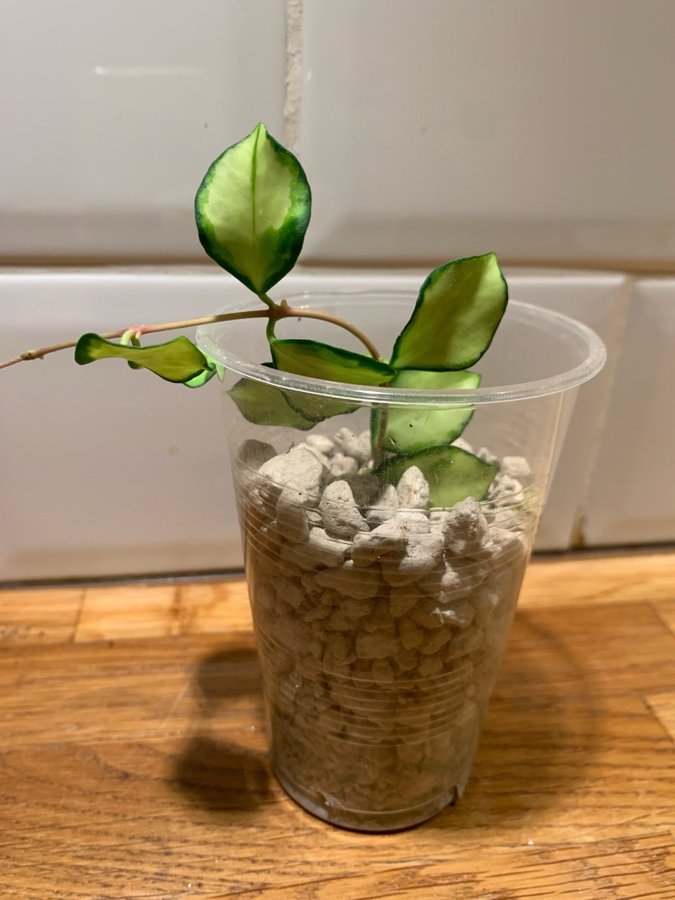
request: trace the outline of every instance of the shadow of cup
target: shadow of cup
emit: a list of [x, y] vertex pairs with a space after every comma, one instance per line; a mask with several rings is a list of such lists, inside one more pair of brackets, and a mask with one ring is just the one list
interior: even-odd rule
[[252, 810], [269, 800], [271, 793], [271, 775], [266, 752], [228, 737], [228, 732], [240, 736], [243, 719], [251, 734], [263, 725], [264, 719], [260, 669], [252, 647], [232, 647], [210, 654], [197, 664], [194, 675], [193, 686], [198, 705], [197, 727], [177, 761], [174, 774], [175, 785], [202, 808], [215, 813], [225, 813], [232, 810]]

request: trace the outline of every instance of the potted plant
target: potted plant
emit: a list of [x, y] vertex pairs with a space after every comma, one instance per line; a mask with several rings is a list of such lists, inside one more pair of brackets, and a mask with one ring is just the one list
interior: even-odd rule
[[[296, 263], [310, 218], [311, 193], [299, 161], [260, 125], [213, 162], [196, 193], [197, 232], [207, 253], [251, 291], [237, 307], [201, 319], [119, 330], [25, 353], [1, 365], [10, 365], [74, 345], [78, 364], [114, 357], [195, 389], [217, 376], [225, 382], [227, 427], [245, 551], [246, 571], [264, 685], [274, 768], [282, 785], [305, 809], [335, 824], [370, 831], [392, 830], [421, 822], [461, 795], [466, 783], [546, 491], [562, 412], [577, 386], [597, 372], [604, 361], [603, 346], [592, 332], [570, 319], [509, 301], [506, 282], [493, 253], [455, 260], [433, 269], [414, 298], [395, 294], [325, 294], [275, 300], [268, 294]], [[183, 335], [160, 345], [141, 346], [142, 335], [199, 324], [196, 344]]]

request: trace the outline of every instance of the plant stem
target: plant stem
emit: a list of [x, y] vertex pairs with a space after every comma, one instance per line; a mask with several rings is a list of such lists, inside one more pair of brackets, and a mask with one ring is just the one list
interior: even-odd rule
[[[255, 310], [255, 311], [213, 315], [185, 320], [171, 322], [159, 323], [153, 325], [119, 329], [115, 331], [103, 333], [101, 337], [107, 340], [119, 338], [127, 331], [132, 330], [140, 334], [148, 334], [191, 327], [236, 319], [253, 318], [269, 318], [270, 314], [268, 310]], [[8, 367], [24, 361], [41, 359], [48, 354], [76, 347], [77, 340], [71, 340], [27, 351], [17, 356], [0, 363], [0, 369]]]
[[[219, 322], [253, 318], [268, 318], [272, 326], [275, 321], [285, 318], [298, 317], [321, 319], [344, 329], [361, 341], [371, 355], [377, 359], [381, 358], [377, 349], [361, 331], [350, 323], [330, 314], [290, 307], [284, 300], [278, 305], [268, 297], [267, 300], [273, 305], [266, 309], [212, 315], [208, 316], [138, 327], [131, 329], [141, 334], [148, 334], [212, 324]], [[26, 351], [0, 363], [0, 369], [9, 367], [21, 362], [40, 359], [49, 354], [75, 347], [78, 340], [70, 340]], [[105, 333], [100, 336], [107, 340], [119, 338], [130, 328], [124, 328]]]
[[276, 309], [283, 310], [283, 314], [276, 316], [277, 318], [298, 317], [312, 318], [328, 322], [337, 325], [350, 333], [360, 341], [367, 349], [369, 353], [373, 358], [378, 360], [382, 358], [377, 348], [361, 330], [347, 321], [328, 313], [301, 308], [290, 307], [284, 299]]
[[388, 407], [382, 407], [379, 412], [377, 432], [372, 443], [373, 463], [375, 469], [382, 463], [384, 455], [384, 440], [386, 431], [388, 416]]

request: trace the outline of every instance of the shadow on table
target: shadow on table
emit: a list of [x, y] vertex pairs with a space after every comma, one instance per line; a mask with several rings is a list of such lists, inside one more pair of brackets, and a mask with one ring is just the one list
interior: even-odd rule
[[261, 676], [254, 649], [250, 647], [232, 647], [210, 654], [197, 664], [194, 676], [194, 690], [198, 703], [198, 717], [196, 731], [179, 758], [174, 773], [174, 783], [201, 808], [217, 813], [235, 810], [253, 810], [271, 798], [271, 776], [266, 752], [224, 737], [222, 727], [212, 727], [215, 719], [217, 726], [232, 723], [232, 730], [241, 733], [243, 728], [253, 734], [263, 722]]
[[602, 719], [597, 693], [583, 653], [550, 628], [531, 611], [518, 612], [510, 634], [506, 653], [488, 711], [477, 756], [466, 792], [455, 808], [444, 812], [433, 821], [436, 826], [447, 829], [496, 826], [502, 828], [530, 821], [533, 814], [559, 804], [560, 798], [578, 791], [601, 741]]
[[262, 678], [254, 646], [235, 645], [226, 649], [215, 651], [199, 661], [196, 667], [193, 680], [195, 693], [199, 701], [205, 716], [213, 714], [233, 699], [249, 696], [258, 702], [262, 710]]

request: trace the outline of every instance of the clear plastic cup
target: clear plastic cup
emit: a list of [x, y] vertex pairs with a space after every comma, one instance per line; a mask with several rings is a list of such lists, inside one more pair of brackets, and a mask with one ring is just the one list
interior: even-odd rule
[[[202, 327], [197, 334], [201, 348], [226, 368], [224, 406], [245, 554], [246, 571], [264, 688], [273, 766], [281, 785], [304, 809], [333, 824], [362, 831], [388, 831], [421, 823], [463, 794], [466, 785], [555, 460], [578, 387], [601, 369], [606, 355], [601, 341], [589, 328], [558, 314], [511, 300], [491, 348], [474, 368], [482, 374], [481, 387], [472, 390], [440, 391], [356, 386], [301, 377], [265, 367], [270, 354], [261, 322], [251, 319]], [[432, 508], [416, 473], [405, 474], [402, 484], [386, 486], [372, 473], [368, 437], [372, 414], [387, 415], [472, 410], [470, 422], [455, 445], [500, 469], [484, 497]], [[416, 302], [411, 293], [353, 293], [289, 296], [290, 305], [336, 313], [361, 328], [386, 355]], [[228, 393], [234, 384], [268, 385], [280, 403], [306, 409], [309, 396], [316, 419], [340, 405], [349, 411], [302, 430], [274, 424], [255, 424], [245, 419]], [[349, 335], [324, 322], [304, 319], [277, 325], [277, 336], [309, 337], [361, 351]], [[240, 305], [244, 310], [260, 308], [254, 299]]]

